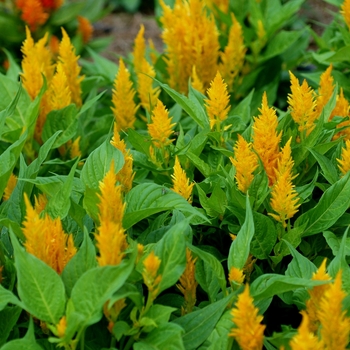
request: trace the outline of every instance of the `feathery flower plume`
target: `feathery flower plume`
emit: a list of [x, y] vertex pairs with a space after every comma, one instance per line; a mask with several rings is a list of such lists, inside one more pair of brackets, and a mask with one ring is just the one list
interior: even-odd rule
[[309, 318], [306, 312], [303, 310], [301, 311], [302, 319], [301, 323], [298, 329], [298, 333], [291, 339], [290, 346], [292, 350], [323, 350], [324, 348], [322, 342], [320, 342], [318, 338], [314, 333], [309, 331]]
[[337, 159], [338, 165], [338, 167], [342, 174], [345, 175], [350, 169], [350, 140], [346, 140], [345, 143], [345, 147], [342, 148], [341, 154], [341, 158], [339, 159]]
[[217, 7], [221, 12], [226, 13], [228, 12], [229, 4], [229, 0], [205, 0], [206, 3], [207, 4], [205, 5], [213, 11], [215, 11]]
[[81, 83], [85, 76], [80, 76], [81, 67], [78, 65], [78, 61], [79, 57], [75, 55], [75, 49], [71, 43], [70, 38], [66, 32], [62, 27], [62, 38], [61, 42], [59, 46], [59, 60], [62, 64], [65, 75], [66, 74], [69, 90], [70, 88], [71, 94], [72, 102], [76, 104], [79, 108], [82, 104], [81, 95]]
[[261, 350], [263, 347], [263, 339], [265, 326], [261, 324], [263, 316], [257, 314], [259, 310], [253, 305], [253, 299], [250, 295], [249, 290], [249, 286], [247, 283], [244, 290], [239, 296], [235, 306], [232, 310], [231, 313], [235, 327], [231, 329], [229, 336], [234, 337], [242, 350]]
[[256, 154], [252, 150], [252, 145], [245, 140], [239, 133], [238, 135], [238, 139], [235, 144], [234, 149], [235, 157], [230, 157], [230, 162], [234, 165], [236, 169], [236, 173], [235, 178], [236, 179], [238, 188], [241, 192], [246, 193], [250, 185], [254, 178], [254, 172], [258, 166], [258, 158]]
[[105, 302], [103, 309], [104, 314], [109, 322], [108, 326], [108, 330], [112, 333], [113, 333], [113, 328], [118, 318], [120, 313], [125, 306], [127, 305], [125, 301], [126, 298], [121, 298], [123, 299], [117, 300], [108, 310], [108, 306], [109, 302]]
[[89, 42], [92, 36], [93, 32], [93, 27], [88, 19], [82, 16], [79, 16], [77, 17], [78, 21], [78, 33], [80, 33], [82, 35], [83, 43], [86, 43], [85, 44]]
[[56, 327], [57, 331], [57, 335], [59, 338], [63, 338], [65, 334], [67, 326], [66, 316], [63, 316], [59, 321], [59, 322]]
[[98, 205], [99, 211], [99, 216], [100, 224], [96, 236], [97, 246], [99, 250], [99, 255], [97, 259], [100, 266], [112, 265], [116, 265], [120, 264], [125, 254], [125, 251], [128, 246], [125, 231], [122, 225], [122, 220], [124, 215], [125, 205], [122, 199], [122, 185], [116, 185], [116, 175], [114, 171], [114, 162], [112, 161], [110, 169], [105, 176], [99, 185], [101, 194], [99, 196], [100, 201]]
[[39, 0], [16, 0], [16, 7], [21, 10], [22, 14], [21, 15], [21, 19], [29, 26], [30, 30], [34, 32], [39, 27], [45, 23], [48, 19], [49, 15], [45, 10], [41, 1]]
[[345, 349], [349, 343], [350, 327], [350, 318], [346, 316], [346, 311], [342, 309], [342, 303], [347, 294], [342, 288], [341, 269], [337, 274], [334, 281], [325, 292], [320, 304], [320, 309], [318, 314], [321, 325], [320, 333], [324, 345], [324, 349]]
[[145, 258], [143, 262], [143, 266], [144, 266], [142, 274], [144, 282], [148, 289], [149, 293], [149, 300], [154, 301], [157, 296], [159, 292], [159, 283], [161, 282], [162, 276], [158, 274], [158, 270], [160, 266], [161, 262], [161, 260], [154, 253], [154, 251], [150, 251], [152, 252]]
[[223, 52], [220, 52], [220, 56], [221, 64], [219, 65], [219, 69], [224, 80], [227, 82], [228, 86], [232, 86], [235, 79], [240, 72], [243, 66], [244, 61], [246, 52], [246, 48], [244, 44], [244, 40], [242, 28], [240, 24], [237, 20], [232, 11], [231, 15], [232, 23], [229, 33], [228, 42]]
[[17, 184], [17, 176], [12, 173], [11, 173], [10, 177], [4, 190], [3, 199], [4, 200], [8, 200], [10, 197]]
[[299, 204], [297, 204], [299, 200], [298, 195], [294, 188], [292, 181], [297, 175], [292, 176], [292, 171], [294, 163], [291, 156], [291, 137], [282, 150], [280, 158], [278, 162], [276, 173], [276, 182], [272, 188], [271, 199], [271, 207], [278, 215], [269, 213], [274, 219], [282, 223], [285, 228], [286, 226], [285, 221], [293, 217], [298, 210]]
[[114, 82], [114, 87], [112, 97], [112, 102], [114, 107], [111, 108], [113, 112], [115, 118], [118, 131], [125, 130], [129, 128], [133, 128], [136, 117], [136, 112], [138, 108], [134, 101], [135, 91], [133, 87], [132, 82], [130, 78], [130, 74], [125, 65], [122, 59], [120, 57], [119, 65], [119, 69]]
[[198, 284], [195, 278], [195, 263], [197, 258], [193, 259], [190, 249], [186, 248], [186, 267], [183, 273], [180, 278], [180, 283], [176, 285], [177, 287], [184, 296], [185, 302], [182, 308], [182, 315], [188, 314], [188, 313], [192, 312], [194, 306], [196, 302], [196, 289]]
[[[336, 105], [332, 112], [330, 117], [329, 120], [331, 120], [336, 116], [342, 117], [344, 118], [348, 116], [349, 116], [350, 108], [349, 101], [344, 97], [344, 93], [342, 88], [340, 88], [340, 92], [337, 96], [336, 103]], [[341, 128], [345, 127], [347, 128], [341, 131], [340, 131], [334, 135], [333, 139], [336, 139], [344, 135], [344, 139], [350, 139], [350, 120], [345, 120], [347, 121], [342, 122], [337, 125], [337, 128]]]
[[204, 87], [203, 84], [197, 74], [195, 66], [193, 66], [192, 71], [191, 81], [192, 83], [192, 87], [197, 90], [203, 94], [205, 93]]
[[191, 200], [191, 196], [194, 184], [195, 183], [190, 183], [190, 181], [187, 177], [185, 172], [182, 168], [177, 156], [175, 158], [174, 172], [172, 176], [171, 174], [173, 185], [172, 190], [177, 193], [184, 197], [189, 203], [193, 202]]
[[[309, 328], [311, 332], [316, 333], [319, 326], [319, 318], [318, 314], [320, 307], [320, 303], [325, 293], [329, 289], [329, 284], [322, 284], [324, 285], [315, 286], [310, 290], [308, 290], [310, 297], [306, 302], [306, 312], [308, 316], [309, 322]], [[331, 278], [326, 271], [326, 263], [327, 259], [325, 258], [315, 274], [314, 273], [311, 280], [322, 281], [330, 281]]]
[[323, 72], [320, 78], [320, 82], [318, 92], [318, 94], [316, 98], [316, 112], [318, 119], [324, 107], [332, 96], [334, 89], [334, 80], [332, 76], [331, 77], [332, 67], [333, 69], [332, 64], [325, 70], [327, 71]]
[[116, 180], [122, 185], [122, 189], [124, 193], [125, 193], [131, 190], [133, 181], [135, 174], [133, 171], [133, 159], [129, 149], [127, 149], [124, 140], [121, 140], [116, 124], [114, 124], [114, 134], [111, 143], [113, 146], [121, 151], [124, 157], [124, 164], [122, 168], [116, 176]]
[[237, 268], [233, 266], [230, 270], [229, 272], [229, 276], [228, 277], [230, 282], [239, 283], [237, 284], [241, 284], [243, 283], [245, 278], [243, 270]]
[[260, 115], [259, 117], [254, 117], [253, 132], [253, 148], [260, 157], [269, 180], [269, 186], [272, 186], [276, 179], [275, 168], [277, 167], [277, 163], [279, 156], [279, 144], [281, 139], [282, 131], [278, 134], [276, 130], [278, 125], [278, 121], [275, 109], [268, 107], [268, 104], [266, 92], [264, 92], [262, 100], [262, 105], [259, 109]]
[[143, 24], [141, 24], [140, 29], [134, 41], [133, 59], [133, 63], [135, 71], [137, 72], [142, 70], [143, 59], [144, 60], [145, 59], [146, 47], [144, 36], [145, 29]]
[[80, 143], [80, 141], [81, 137], [79, 136], [71, 143], [69, 151], [70, 158], [73, 159], [77, 157], [81, 156]]
[[45, 209], [48, 202], [48, 199], [44, 193], [40, 193], [39, 195], [34, 197], [34, 210], [35, 210], [37, 214], [41, 214]]
[[311, 87], [310, 88], [306, 80], [303, 81], [302, 85], [300, 85], [298, 79], [294, 76], [292, 72], [289, 72], [291, 79], [291, 94], [288, 94], [287, 101], [291, 110], [291, 115], [294, 121], [299, 125], [298, 130], [301, 132], [306, 131], [306, 137], [313, 130], [315, 126], [314, 122], [319, 116], [316, 110], [316, 106], [315, 93]]
[[61, 222], [59, 218], [53, 219], [46, 214], [42, 219], [33, 207], [32, 207], [26, 194], [25, 194], [24, 198], [26, 209], [26, 215], [22, 230], [26, 240], [24, 244], [27, 252], [34, 255], [55, 270], [59, 274], [61, 274], [68, 261], [75, 255], [76, 251], [74, 244], [72, 235], [67, 235], [63, 230]]
[[227, 91], [227, 85], [222, 78], [220, 72], [218, 71], [213, 81], [211, 82], [210, 87], [207, 91], [208, 99], [204, 100], [206, 109], [208, 114], [210, 125], [211, 130], [216, 126], [216, 131], [220, 131], [220, 126], [221, 122], [227, 118], [230, 107], [229, 102], [230, 97]]
[[158, 99], [155, 107], [153, 110], [153, 114], [151, 120], [153, 122], [147, 125], [149, 134], [151, 137], [153, 144], [158, 148], [163, 148], [168, 145], [172, 143], [173, 140], [170, 138], [173, 133], [172, 128], [176, 125], [171, 123], [172, 119], [169, 115], [168, 111], [162, 102]]
[[350, 0], [344, 0], [343, 4], [341, 5], [341, 9], [340, 13], [341, 13], [345, 21], [345, 22], [349, 29], [350, 27]]
[[57, 9], [62, 6], [63, 2], [63, 0], [41, 0], [41, 2], [44, 8], [51, 11]]

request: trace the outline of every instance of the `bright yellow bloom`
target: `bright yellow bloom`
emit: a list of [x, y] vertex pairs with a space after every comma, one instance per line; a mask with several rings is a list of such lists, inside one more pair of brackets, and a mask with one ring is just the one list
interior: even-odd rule
[[191, 196], [194, 184], [195, 183], [190, 183], [190, 181], [187, 177], [185, 172], [182, 168], [177, 156], [175, 158], [174, 172], [172, 176], [171, 174], [173, 185], [172, 190], [177, 193], [184, 197], [187, 201], [191, 203]]
[[192, 87], [197, 90], [203, 94], [205, 93], [204, 87], [203, 84], [197, 74], [195, 66], [193, 66], [192, 70], [192, 74], [191, 79]]
[[153, 114], [151, 120], [153, 122], [147, 125], [149, 134], [151, 138], [154, 145], [159, 148], [162, 148], [172, 143], [173, 140], [170, 138], [173, 133], [172, 128], [176, 125], [171, 123], [172, 119], [169, 115], [168, 111], [164, 105], [160, 100], [157, 100], [157, 104], [153, 110]]
[[233, 322], [235, 323], [235, 327], [231, 329], [229, 336], [234, 337], [242, 350], [261, 350], [263, 347], [263, 340], [265, 325], [260, 324], [264, 316], [258, 315], [258, 310], [253, 303], [253, 299], [250, 295], [249, 290], [249, 286], [247, 283], [244, 290], [239, 296], [236, 304], [236, 308], [232, 309], [231, 313], [233, 317]]
[[229, 101], [230, 97], [227, 91], [227, 85], [222, 78], [220, 72], [218, 71], [213, 81], [211, 82], [210, 87], [207, 92], [209, 99], [204, 100], [206, 109], [208, 114], [210, 125], [211, 130], [216, 126], [216, 130], [219, 131], [221, 122], [227, 119], [228, 113], [230, 108]]
[[82, 35], [83, 43], [86, 43], [85, 44], [89, 42], [92, 36], [93, 32], [93, 27], [88, 19], [82, 16], [77, 16], [78, 22], [78, 33], [80, 33]]
[[85, 76], [80, 76], [81, 68], [78, 64], [78, 60], [80, 56], [75, 56], [75, 49], [71, 43], [70, 38], [66, 32], [62, 27], [62, 38], [61, 42], [59, 46], [59, 61], [63, 64], [63, 69], [66, 75], [69, 89], [70, 89], [71, 93], [72, 102], [76, 104], [79, 108], [82, 104], [81, 93], [81, 83]]
[[[306, 311], [308, 315], [309, 321], [309, 327], [310, 331], [315, 333], [319, 326], [319, 318], [318, 314], [320, 307], [320, 303], [325, 293], [329, 289], [329, 284], [322, 284], [324, 285], [315, 286], [310, 290], [308, 290], [310, 297], [306, 302]], [[326, 271], [326, 263], [327, 259], [325, 258], [320, 266], [317, 271], [317, 272], [313, 274], [312, 279], [318, 281], [330, 281], [331, 278]]]
[[215, 12], [216, 8], [218, 8], [221, 12], [226, 13], [228, 12], [229, 6], [229, 0], [205, 0], [206, 6]]
[[71, 160], [77, 157], [81, 156], [81, 154], [80, 145], [79, 147], [81, 137], [79, 136], [71, 143], [69, 152]]
[[229, 86], [231, 87], [235, 79], [240, 72], [243, 66], [244, 61], [246, 52], [246, 48], [244, 44], [244, 40], [242, 28], [240, 24], [237, 20], [232, 11], [231, 15], [232, 23], [229, 33], [228, 41], [227, 45], [224, 50], [224, 52], [220, 52], [220, 57], [221, 63], [219, 67], [222, 76]]
[[254, 178], [254, 172], [258, 166], [258, 158], [256, 154], [251, 148], [251, 143], [249, 143], [238, 133], [238, 139], [235, 144], [234, 149], [235, 157], [230, 157], [230, 162], [234, 165], [236, 169], [236, 173], [235, 178], [236, 179], [238, 188], [241, 192], [246, 193], [250, 185]]
[[333, 69], [332, 64], [325, 70], [327, 71], [323, 72], [320, 78], [320, 82], [319, 86], [318, 93], [316, 100], [316, 113], [318, 117], [319, 118], [322, 111], [324, 107], [332, 96], [334, 89], [334, 80], [332, 76], [331, 77], [332, 67]]
[[134, 43], [133, 58], [133, 62], [134, 68], [136, 72], [141, 71], [142, 69], [143, 60], [145, 59], [146, 47], [144, 36], [144, 33], [145, 29], [143, 24], [141, 24], [140, 29], [135, 39]]
[[116, 122], [114, 125], [114, 134], [111, 143], [113, 146], [121, 151], [124, 157], [124, 164], [122, 168], [118, 173], [116, 177], [117, 182], [122, 185], [122, 189], [124, 193], [125, 193], [131, 190], [133, 181], [135, 174], [133, 171], [133, 159], [129, 149], [127, 149], [124, 140], [121, 140], [119, 133], [117, 129]]
[[3, 199], [4, 200], [8, 200], [10, 197], [17, 184], [17, 176], [12, 173], [11, 173], [10, 177], [4, 190]]
[[269, 213], [274, 219], [282, 223], [285, 228], [286, 226], [285, 221], [289, 219], [294, 216], [297, 211], [300, 204], [297, 204], [299, 200], [298, 195], [291, 181], [297, 176], [292, 176], [292, 171], [294, 163], [291, 156], [291, 137], [282, 150], [280, 159], [278, 160], [278, 164], [276, 174], [276, 182], [273, 186], [271, 196], [271, 207], [278, 215]]
[[45, 10], [41, 1], [39, 0], [16, 0], [16, 7], [21, 10], [22, 14], [21, 15], [21, 19], [29, 26], [31, 31], [36, 31], [37, 28], [41, 26], [48, 20], [49, 14]]
[[163, 27], [162, 39], [166, 46], [165, 51], [166, 55], [165, 60], [169, 77], [169, 85], [173, 88], [182, 93], [187, 93], [188, 87], [188, 81], [192, 73], [192, 66], [196, 67], [198, 76], [206, 90], [216, 73], [218, 65], [219, 48], [220, 48], [218, 39], [219, 35], [213, 16], [209, 16], [206, 10], [204, 1], [198, 0], [176, 0], [173, 10], [161, 0], [160, 4], [163, 10], [163, 15], [160, 19]]
[[301, 132], [306, 131], [306, 136], [312, 131], [315, 126], [314, 122], [320, 116], [316, 110], [316, 106], [315, 93], [305, 80], [303, 82], [300, 86], [298, 79], [290, 71], [291, 83], [291, 94], [288, 95], [287, 101], [291, 110], [291, 115], [294, 121], [299, 125], [298, 130]]
[[320, 342], [318, 338], [314, 333], [310, 331], [309, 326], [309, 319], [307, 314], [304, 310], [300, 312], [302, 315], [302, 320], [300, 325], [298, 328], [298, 333], [291, 339], [290, 346], [292, 350], [323, 350], [324, 348], [322, 342]]
[[129, 71], [126, 68], [124, 63], [122, 59], [120, 59], [119, 64], [119, 69], [114, 82], [114, 87], [112, 97], [112, 102], [114, 107], [111, 108], [113, 112], [115, 118], [118, 131], [125, 130], [129, 128], [133, 128], [136, 117], [136, 112], [138, 108], [134, 102], [134, 98], [136, 91], [134, 90]]
[[26, 215], [22, 230], [26, 240], [24, 245], [28, 253], [31, 253], [54, 269], [59, 274], [61, 274], [68, 261], [75, 255], [76, 251], [74, 244], [72, 235], [67, 235], [63, 230], [61, 222], [59, 218], [53, 219], [47, 215], [41, 218], [35, 209], [31, 205], [28, 198], [25, 193], [24, 199], [26, 207]]
[[347, 24], [348, 28], [350, 28], [350, 1], [348, 0], [344, 0], [343, 4], [341, 5], [341, 9], [340, 13], [341, 13], [344, 19], [346, 24]]
[[66, 316], [62, 316], [60, 320], [56, 327], [57, 329], [57, 335], [59, 338], [63, 338], [65, 334], [67, 326]]
[[334, 281], [325, 292], [320, 304], [320, 309], [318, 314], [321, 325], [321, 329], [320, 332], [322, 340], [324, 344], [324, 349], [331, 350], [340, 350], [345, 349], [349, 343], [350, 327], [350, 318], [346, 316], [346, 310], [343, 311], [342, 306], [343, 301], [347, 294], [346, 292], [342, 290], [342, 286], [341, 269], [337, 274]]
[[100, 224], [96, 236], [97, 246], [99, 250], [99, 255], [97, 259], [100, 266], [113, 265], [119, 265], [125, 255], [125, 251], [128, 246], [125, 231], [122, 226], [122, 220], [124, 215], [125, 205], [122, 199], [122, 185], [116, 185], [116, 175], [114, 171], [114, 162], [112, 162], [111, 167], [99, 185], [101, 194], [99, 195], [100, 203], [98, 203]]
[[35, 196], [34, 201], [34, 210], [35, 210], [37, 214], [41, 214], [42, 211], [44, 211], [48, 202], [48, 199], [44, 193], [41, 193], [37, 196]]
[[267, 98], [266, 92], [264, 92], [262, 100], [262, 105], [259, 111], [261, 113], [259, 117], [255, 117], [253, 127], [253, 148], [260, 157], [269, 180], [269, 186], [273, 185], [276, 179], [275, 168], [277, 167], [277, 163], [279, 156], [279, 145], [281, 138], [282, 132], [277, 133], [278, 119], [274, 108], [269, 108]]
[[[350, 107], [349, 102], [344, 96], [344, 93], [342, 88], [340, 88], [340, 92], [336, 100], [336, 105], [332, 112], [330, 117], [329, 120], [331, 120], [336, 116], [342, 117], [344, 118], [348, 116], [350, 111]], [[347, 127], [347, 128], [335, 134], [333, 138], [336, 139], [344, 135], [344, 139], [350, 139], [350, 120], [345, 120], [347, 121], [342, 122], [337, 125], [337, 128], [340, 128]]]
[[149, 293], [151, 300], [154, 300], [157, 296], [159, 292], [159, 284], [161, 280], [161, 275], [158, 275], [158, 270], [160, 266], [161, 262], [161, 261], [154, 253], [154, 251], [150, 251], [152, 252], [145, 258], [143, 262], [143, 266], [144, 266], [142, 274], [145, 285], [148, 287]]
[[47, 93], [48, 104], [50, 110], [57, 110], [62, 109], [70, 104], [71, 104], [71, 92], [68, 85], [68, 81], [63, 66], [60, 61], [57, 65], [57, 69], [55, 74], [52, 79]]
[[245, 278], [243, 270], [237, 268], [233, 266], [230, 270], [229, 273], [229, 281], [231, 282], [235, 282], [239, 284], [241, 284], [243, 283]]
[[341, 157], [340, 159], [337, 159], [338, 165], [338, 167], [342, 174], [345, 175], [350, 169], [350, 140], [346, 140], [345, 143], [345, 147], [342, 148]]
[[180, 283], [176, 285], [177, 287], [184, 296], [185, 302], [182, 308], [182, 315], [184, 315], [191, 312], [196, 302], [196, 289], [198, 284], [195, 278], [195, 263], [197, 258], [193, 259], [191, 251], [186, 247], [186, 267], [183, 273], [180, 278]]

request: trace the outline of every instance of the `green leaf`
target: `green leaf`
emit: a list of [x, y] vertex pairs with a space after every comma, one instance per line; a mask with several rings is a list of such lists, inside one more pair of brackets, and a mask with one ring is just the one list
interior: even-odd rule
[[59, 275], [50, 267], [40, 260], [25, 251], [19, 244], [12, 230], [10, 230], [11, 240], [14, 249], [15, 263], [17, 272], [18, 286], [18, 294], [23, 304], [23, 308], [35, 317], [43, 321], [53, 324], [57, 324], [64, 311], [66, 302], [64, 285]]
[[179, 325], [185, 330], [185, 334], [183, 336], [183, 342], [186, 349], [190, 350], [195, 349], [203, 343], [208, 337], [214, 328], [221, 316], [229, 302], [233, 300], [233, 295], [230, 295], [220, 300], [207, 306], [202, 309], [198, 310], [179, 318], [172, 322]]
[[233, 110], [230, 114], [237, 115], [239, 115], [244, 123], [247, 124], [251, 121], [251, 104], [252, 98], [254, 94], [254, 90], [252, 90]]
[[295, 223], [295, 227], [299, 227], [306, 223], [307, 223], [306, 227], [303, 232], [303, 236], [309, 236], [326, 230], [334, 224], [350, 206], [350, 173], [348, 173], [324, 192], [316, 206], [300, 216], [298, 218]]
[[24, 338], [20, 339], [13, 340], [7, 343], [3, 346], [0, 349], [1, 350], [43, 350], [43, 348], [36, 342], [34, 332], [34, 327], [33, 322], [31, 317], [30, 320], [28, 330]]
[[155, 253], [161, 260], [160, 268], [158, 272], [162, 277], [159, 286], [159, 292], [160, 292], [174, 285], [178, 281], [186, 266], [186, 248], [184, 232], [185, 232], [188, 226], [188, 220], [183, 220], [170, 228], [160, 241], [155, 244], [153, 248]]
[[150, 318], [155, 321], [155, 323], [159, 326], [163, 324], [168, 322], [170, 317], [171, 313], [177, 310], [177, 309], [172, 307], [156, 304], [154, 304], [145, 315], [145, 316]]
[[289, 263], [287, 269], [285, 273], [286, 276], [303, 278], [307, 279], [311, 279], [313, 273], [317, 271], [317, 267], [308, 259], [298, 252], [288, 241], [284, 240], [285, 243], [288, 247], [292, 256], [293, 256], [293, 260]]
[[220, 291], [220, 286], [218, 278], [217, 278], [213, 269], [210, 265], [206, 263], [202, 260], [198, 260], [196, 263], [195, 276], [196, 281], [198, 282], [200, 286], [208, 295], [210, 302], [214, 302], [217, 300], [219, 289]]
[[0, 284], [0, 310], [3, 310], [6, 306], [6, 305], [11, 303], [12, 304], [20, 306], [23, 308], [21, 303], [17, 297], [10, 291], [6, 289]]
[[253, 216], [249, 201], [249, 197], [247, 194], [246, 199], [246, 214], [244, 223], [239, 231], [235, 240], [231, 244], [228, 257], [228, 266], [229, 272], [233, 266], [234, 267], [242, 270], [248, 258], [250, 250], [250, 246], [255, 230]]
[[57, 148], [64, 144], [73, 138], [77, 132], [78, 122], [77, 116], [78, 112], [77, 108], [75, 104], [71, 104], [66, 107], [59, 110], [54, 110], [50, 112], [47, 116], [42, 133], [42, 139], [44, 142], [46, 141], [59, 130], [63, 131], [56, 140], [52, 148]]
[[223, 314], [213, 330], [208, 338], [208, 340], [211, 344], [208, 348], [208, 350], [225, 349], [227, 349], [227, 345], [229, 340], [229, 336], [228, 335], [230, 332], [233, 326], [231, 311], [230, 310], [226, 310]]
[[171, 88], [166, 84], [164, 84], [159, 81], [154, 79], [171, 98], [180, 105], [183, 109], [201, 128], [205, 129], [209, 129], [209, 119], [202, 107], [199, 107], [199, 105], [178, 92]]
[[74, 3], [67, 2], [62, 6], [53, 12], [51, 17], [50, 20], [50, 24], [54, 26], [59, 27], [63, 25], [76, 19], [76, 18], [84, 7], [84, 1], [80, 1], [76, 2], [72, 2]]
[[186, 155], [200, 172], [206, 177], [209, 177], [213, 171], [209, 165], [199, 157], [190, 151], [186, 152]]
[[12, 307], [6, 307], [4, 310], [0, 311], [0, 346], [4, 344], [6, 341], [12, 330], [12, 329], [16, 324], [22, 311], [22, 308], [18, 306], [14, 306]]
[[334, 184], [338, 179], [339, 178], [337, 169], [336, 168], [332, 162], [332, 161], [323, 155], [310, 148], [309, 150], [310, 152], [314, 157], [316, 159], [322, 170], [323, 175], [330, 184]]
[[149, 216], [163, 211], [177, 209], [182, 212], [198, 217], [206, 221], [208, 221], [206, 217], [184, 199], [182, 196], [167, 188], [153, 183], [144, 183], [134, 187], [126, 196], [126, 203], [128, 203], [125, 212], [123, 220], [123, 228], [128, 229], [143, 219]]
[[70, 297], [71, 292], [75, 284], [80, 277], [87, 271], [97, 266], [96, 255], [96, 250], [89, 236], [86, 228], [84, 228], [84, 238], [82, 243], [76, 254], [72, 257], [65, 267], [63, 271], [61, 276], [65, 286], [68, 297]]
[[87, 270], [78, 280], [75, 284], [71, 292], [71, 300], [75, 311], [83, 317], [82, 320], [84, 327], [98, 322], [102, 318], [103, 312], [102, 312], [104, 303], [109, 300], [116, 291], [123, 286], [133, 269], [135, 256], [133, 259], [128, 260], [124, 259], [118, 266], [109, 266], [97, 267]]
[[112, 298], [110, 299], [109, 304], [108, 306], [111, 307], [117, 301], [124, 298], [128, 298], [133, 301], [136, 306], [140, 311], [144, 305], [143, 302], [143, 296], [138, 288], [133, 284], [129, 283], [125, 283], [118, 291], [114, 293]]

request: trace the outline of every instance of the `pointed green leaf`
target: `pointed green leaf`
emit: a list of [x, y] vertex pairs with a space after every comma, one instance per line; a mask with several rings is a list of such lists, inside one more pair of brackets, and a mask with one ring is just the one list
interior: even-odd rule
[[6, 307], [4, 310], [0, 311], [0, 346], [4, 344], [6, 341], [12, 330], [12, 329], [16, 324], [22, 311], [22, 308], [18, 306], [14, 306], [12, 307]]

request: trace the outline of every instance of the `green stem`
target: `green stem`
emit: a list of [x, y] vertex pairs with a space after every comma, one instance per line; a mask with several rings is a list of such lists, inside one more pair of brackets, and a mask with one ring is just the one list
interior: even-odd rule
[[128, 340], [128, 341], [124, 349], [122, 350], [127, 350], [131, 349], [132, 346], [134, 342], [134, 338], [131, 336]]

